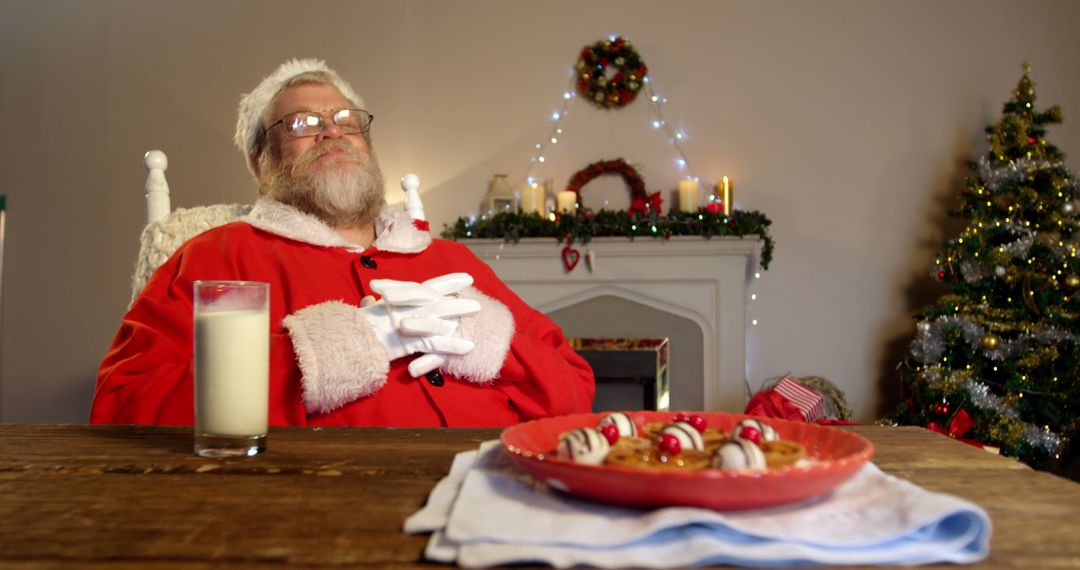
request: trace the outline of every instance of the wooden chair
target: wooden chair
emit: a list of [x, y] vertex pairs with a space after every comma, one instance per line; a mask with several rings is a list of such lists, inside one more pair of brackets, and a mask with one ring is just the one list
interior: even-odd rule
[[173, 254], [183, 243], [206, 230], [235, 221], [251, 211], [251, 205], [229, 204], [220, 204], [172, 210], [169, 190], [165, 175], [168, 163], [166, 154], [159, 150], [151, 150], [144, 155], [144, 164], [148, 172], [145, 188], [146, 224], [140, 238], [140, 247], [132, 280], [132, 303], [136, 298], [153, 272]]

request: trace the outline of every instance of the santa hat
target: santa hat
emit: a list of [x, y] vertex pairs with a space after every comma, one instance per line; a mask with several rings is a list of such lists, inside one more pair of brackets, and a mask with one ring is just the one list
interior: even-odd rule
[[243, 96], [240, 101], [234, 141], [246, 158], [250, 155], [262, 127], [261, 121], [276, 94], [291, 83], [299, 75], [313, 73], [323, 76], [327, 83], [331, 84], [347, 99], [358, 108], [364, 109], [363, 100], [357, 95], [351, 86], [321, 60], [313, 59], [291, 59], [282, 64], [272, 73], [266, 77], [249, 93]]

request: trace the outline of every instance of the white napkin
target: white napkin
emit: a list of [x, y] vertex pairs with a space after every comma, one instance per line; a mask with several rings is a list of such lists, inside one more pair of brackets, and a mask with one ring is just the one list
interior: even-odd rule
[[990, 519], [980, 507], [951, 495], [933, 493], [882, 472], [872, 462], [826, 497], [781, 508], [734, 513], [684, 507], [637, 510], [592, 503], [552, 491], [515, 468], [494, 440], [481, 444], [480, 450], [458, 453], [448, 475], [435, 486], [425, 507], [405, 521], [406, 533], [433, 532], [425, 553], [430, 560], [456, 563], [467, 568], [536, 561], [561, 568], [582, 565], [601, 567], [662, 567], [723, 564], [758, 567], [849, 564], [908, 565], [944, 562], [973, 563], [989, 555]]

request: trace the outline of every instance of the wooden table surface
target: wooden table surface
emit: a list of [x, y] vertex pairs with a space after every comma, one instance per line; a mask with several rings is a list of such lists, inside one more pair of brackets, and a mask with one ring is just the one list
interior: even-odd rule
[[[248, 459], [212, 460], [193, 456], [191, 428], [163, 427], [0, 424], [0, 566], [11, 568], [253, 568], [440, 567], [421, 560], [427, 537], [402, 534], [403, 520], [421, 507], [434, 484], [448, 472], [453, 455], [499, 435], [499, 429], [285, 428], [271, 430], [268, 453]], [[1080, 484], [1041, 472], [919, 428], [846, 427], [871, 439], [877, 448], [876, 465], [926, 488], [965, 497], [986, 509], [994, 524], [990, 557], [975, 568], [1020, 568], [1031, 570], [1080, 567]]]

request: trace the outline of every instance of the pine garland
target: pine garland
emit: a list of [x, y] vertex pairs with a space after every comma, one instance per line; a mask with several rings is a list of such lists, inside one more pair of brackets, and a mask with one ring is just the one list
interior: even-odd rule
[[697, 235], [705, 238], [758, 236], [763, 242], [760, 261], [761, 268], [767, 270], [773, 256], [774, 244], [767, 227], [773, 223], [762, 212], [734, 210], [730, 216], [701, 209], [696, 214], [673, 211], [664, 216], [652, 211], [644, 215], [636, 212], [601, 210], [595, 212], [582, 206], [572, 215], [560, 215], [553, 222], [537, 214], [507, 211], [475, 219], [461, 217], [451, 226], [444, 225], [441, 237], [454, 240], [477, 239], [501, 239], [512, 242], [531, 237], [552, 237], [561, 242], [570, 237], [575, 243], [586, 244], [594, 237], [624, 236], [630, 239], [645, 236], [668, 239], [672, 236]]

